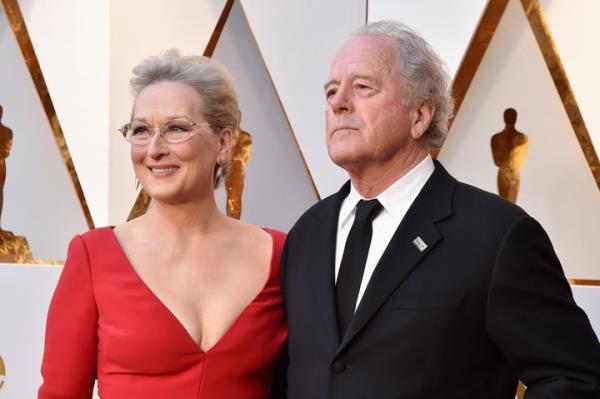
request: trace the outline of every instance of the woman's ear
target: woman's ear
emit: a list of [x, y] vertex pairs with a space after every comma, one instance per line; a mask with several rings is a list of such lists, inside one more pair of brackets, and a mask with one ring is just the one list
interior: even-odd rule
[[420, 106], [412, 110], [413, 115], [413, 122], [411, 128], [411, 135], [414, 140], [420, 140], [423, 136], [429, 127], [432, 119], [435, 112], [435, 106], [429, 102], [423, 102]]
[[219, 163], [220, 163], [229, 156], [233, 143], [234, 136], [233, 132], [231, 128], [228, 127], [221, 129], [218, 136], [219, 143], [218, 158]]

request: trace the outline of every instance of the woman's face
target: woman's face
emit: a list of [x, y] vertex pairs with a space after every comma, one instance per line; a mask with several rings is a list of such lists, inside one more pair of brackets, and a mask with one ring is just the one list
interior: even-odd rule
[[215, 134], [202, 115], [204, 105], [202, 97], [191, 87], [180, 82], [162, 81], [151, 85], [142, 90], [136, 98], [133, 114], [133, 120], [142, 122], [152, 129], [177, 119], [186, 119], [198, 124], [194, 127], [195, 134], [186, 141], [174, 144], [166, 142], [159, 134], [155, 134], [147, 145], [131, 145], [131, 157], [135, 173], [145, 191], [155, 201], [173, 204], [185, 202], [203, 197], [213, 190], [213, 176], [216, 163], [224, 160], [229, 148], [229, 132]]

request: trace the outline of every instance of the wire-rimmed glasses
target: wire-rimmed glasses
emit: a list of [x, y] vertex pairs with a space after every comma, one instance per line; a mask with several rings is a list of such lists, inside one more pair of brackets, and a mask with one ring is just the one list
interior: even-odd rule
[[199, 132], [195, 128], [202, 126], [214, 126], [208, 123], [202, 123], [194, 122], [184, 118], [177, 118], [169, 121], [158, 127], [151, 127], [141, 121], [133, 121], [122, 126], [119, 130], [125, 139], [132, 144], [137, 145], [147, 145], [158, 130], [160, 136], [167, 142], [173, 144], [181, 143], [190, 139], [195, 134]]

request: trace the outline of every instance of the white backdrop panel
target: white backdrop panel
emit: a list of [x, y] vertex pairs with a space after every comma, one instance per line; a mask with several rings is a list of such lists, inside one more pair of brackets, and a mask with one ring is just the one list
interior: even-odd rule
[[87, 225], [73, 186], [56, 144], [53, 134], [23, 57], [7, 21], [4, 9], [0, 7], [0, 102], [4, 109], [3, 124], [12, 129], [14, 135], [12, 149], [7, 162], [7, 175], [4, 191], [4, 205], [2, 215], [2, 228], [27, 237], [34, 257], [46, 259], [64, 259], [69, 241], [75, 234], [87, 230]]
[[37, 398], [37, 390], [42, 381], [40, 370], [44, 343], [45, 321], [50, 300], [62, 268], [61, 266], [49, 266], [15, 265], [0, 264], [0, 313], [2, 317], [2, 328], [0, 328], [0, 353], [5, 363], [6, 373], [4, 386], [0, 391], [0, 399], [27, 398]]
[[[283, 111], [278, 100], [272, 84], [241, 7], [236, 1], [216, 48], [213, 58], [226, 66], [232, 75], [237, 87], [242, 117], [241, 127], [251, 134], [253, 142], [251, 155], [247, 166], [241, 218], [262, 226], [268, 226], [288, 231], [301, 213], [318, 200], [311, 185]], [[218, 203], [224, 211], [225, 193], [222, 187], [218, 192]]]
[[157, 0], [150, 3], [142, 0], [119, 1], [110, 0], [110, 115], [109, 131], [110, 155], [109, 224], [119, 224], [125, 222], [137, 196], [134, 180], [135, 176], [131, 164], [129, 152], [130, 147], [116, 130], [129, 120], [133, 101], [128, 86], [132, 68], [148, 56], [160, 54], [165, 50], [171, 48], [179, 48], [184, 55], [202, 55], [224, 6], [226, 0]]
[[263, 56], [308, 166], [321, 197], [324, 197], [338, 190], [347, 178], [345, 172], [330, 161], [325, 146], [324, 120], [325, 103], [323, 87], [329, 72], [330, 63], [338, 48], [349, 38], [350, 34], [364, 23], [366, 4], [364, 0], [334, 0], [326, 1], [314, 0], [298, 1], [242, 0], [242, 4]]
[[19, 4], [50, 94], [94, 221], [98, 225], [106, 225], [108, 218], [108, 90], [108, 1], [56, 0], [52, 1], [30, 0], [20, 0]]
[[594, 286], [572, 286], [572, 289], [575, 300], [580, 307], [585, 311], [596, 334], [600, 339], [600, 287]]
[[600, 98], [600, 52], [598, 46], [598, 37], [600, 37], [600, 25], [598, 21], [600, 17], [600, 0], [580, 0], [567, 2], [556, 0], [541, 0], [543, 8], [551, 32], [575, 95], [581, 112], [595, 147], [596, 153], [600, 153], [600, 112], [598, 112], [598, 105]]
[[398, 20], [410, 26], [418, 32], [426, 39], [447, 65], [451, 76], [455, 75], [488, 0], [455, 0], [451, 1], [425, 0], [416, 1], [412, 0], [370, 0], [368, 14], [369, 22], [387, 19], [393, 19]]
[[519, 112], [516, 128], [529, 135], [529, 152], [521, 173], [521, 187], [518, 204], [540, 221], [550, 235], [568, 277], [584, 279], [599, 279], [600, 273], [597, 239], [600, 222], [600, 200], [598, 190], [524, 14], [519, 1], [511, 0], [493, 38], [452, 127], [449, 137], [440, 154], [440, 159], [457, 178], [495, 193], [497, 170], [493, 162], [490, 146], [490, 137], [504, 128], [503, 111], [510, 106]]

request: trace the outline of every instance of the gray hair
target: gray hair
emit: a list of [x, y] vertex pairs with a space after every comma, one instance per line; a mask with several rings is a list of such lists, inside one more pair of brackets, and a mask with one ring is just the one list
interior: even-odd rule
[[[203, 100], [204, 104], [203, 114], [204, 118], [211, 126], [213, 133], [218, 134], [222, 128], [231, 128], [232, 140], [240, 124], [240, 115], [236, 91], [232, 80], [224, 66], [204, 56], [181, 56], [177, 49], [168, 49], [161, 55], [149, 57], [133, 68], [133, 75], [130, 81], [130, 88], [134, 97], [138, 96], [142, 90], [151, 85], [163, 81], [169, 81], [182, 83], [194, 88]], [[230, 159], [228, 159], [215, 168], [215, 186], [216, 188], [227, 173]]]
[[409, 27], [397, 21], [379, 21], [365, 25], [354, 33], [353, 37], [368, 36], [383, 36], [391, 38], [398, 44], [398, 72], [406, 86], [406, 95], [403, 101], [405, 107], [412, 107], [424, 102], [429, 102], [436, 107], [431, 123], [425, 134], [428, 140], [429, 151], [438, 151], [444, 142], [448, 132], [448, 123], [454, 108], [454, 102], [449, 89], [450, 78], [445, 65], [439, 57], [425, 40]]

